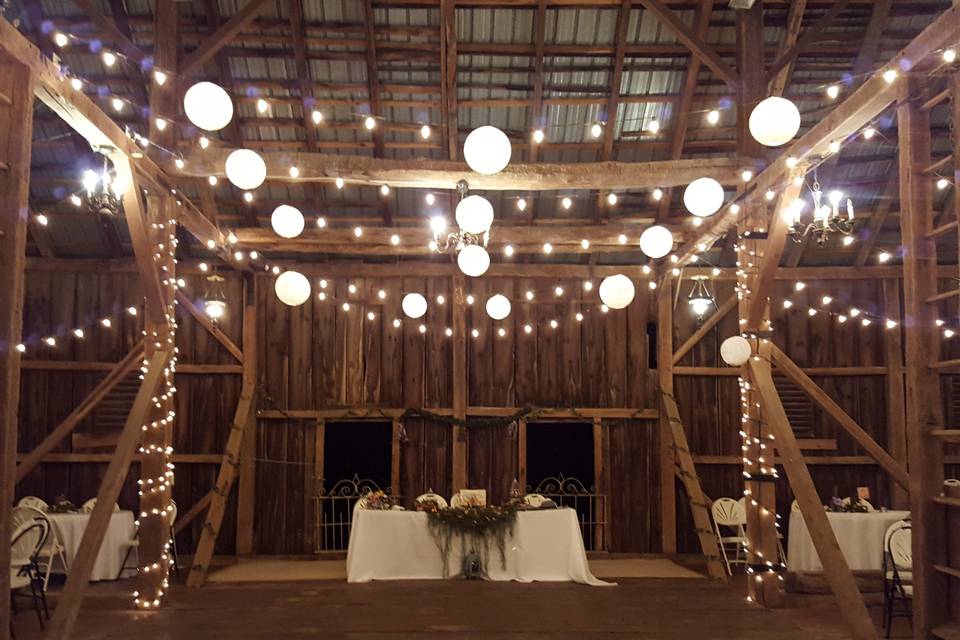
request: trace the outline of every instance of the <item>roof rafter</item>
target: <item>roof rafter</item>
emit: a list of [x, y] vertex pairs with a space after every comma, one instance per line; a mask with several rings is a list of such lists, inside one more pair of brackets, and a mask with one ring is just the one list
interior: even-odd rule
[[201, 44], [198, 48], [183, 58], [179, 72], [183, 77], [187, 77], [196, 72], [222, 48], [227, 44], [244, 28], [257, 17], [260, 12], [274, 0], [250, 0], [247, 4]]
[[794, 61], [801, 51], [813, 44], [833, 22], [836, 17], [848, 6], [851, 0], [836, 0], [835, 4], [818, 20], [804, 31], [797, 41], [770, 66], [765, 77], [765, 83], [770, 84], [781, 71]]
[[[777, 59], [782, 58], [797, 42], [806, 6], [806, 0], [796, 0], [790, 5], [784, 37], [778, 48]], [[778, 72], [770, 83], [769, 92], [771, 96], [782, 96], [787, 85], [793, 68], [794, 61], [791, 61]]]

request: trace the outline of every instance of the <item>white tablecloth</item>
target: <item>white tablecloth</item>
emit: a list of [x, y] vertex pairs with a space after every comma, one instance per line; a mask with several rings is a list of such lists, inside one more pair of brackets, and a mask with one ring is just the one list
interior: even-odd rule
[[[364, 582], [372, 580], [443, 579], [443, 561], [440, 550], [428, 528], [427, 513], [408, 511], [357, 510], [352, 526], [347, 557], [348, 582]], [[571, 509], [518, 512], [512, 536], [507, 536], [505, 568], [501, 563], [497, 546], [493, 542], [484, 569], [491, 580], [530, 582], [535, 581], [571, 581], [592, 585], [611, 585], [594, 577], [589, 569], [576, 512]], [[451, 546], [448, 568], [451, 575], [459, 574], [462, 560], [459, 540], [455, 538]]]
[[[842, 552], [852, 570], [882, 570], [883, 551], [883, 538], [887, 529], [891, 524], [909, 517], [909, 511], [890, 511], [866, 513], [844, 513], [826, 512], [827, 517], [836, 536]], [[822, 566], [811, 539], [804, 519], [799, 512], [793, 511], [789, 518], [788, 569], [793, 572], [822, 572]]]
[[[130, 511], [120, 511], [113, 513], [102, 542], [101, 547], [90, 577], [90, 581], [111, 580], [116, 579], [127, 550], [124, 543], [132, 539], [135, 533], [134, 514]], [[90, 513], [47, 513], [48, 518], [56, 529], [65, 548], [65, 552], [68, 563], [72, 563], [81, 542], [82, 537], [90, 517]], [[132, 575], [136, 571], [137, 553], [135, 547], [131, 552], [127, 565], [131, 568], [127, 573]], [[63, 571], [63, 568], [55, 564], [54, 570]]]

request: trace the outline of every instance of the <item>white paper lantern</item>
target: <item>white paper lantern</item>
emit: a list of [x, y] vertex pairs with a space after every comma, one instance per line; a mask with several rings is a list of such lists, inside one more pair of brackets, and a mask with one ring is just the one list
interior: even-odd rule
[[310, 283], [304, 275], [295, 271], [286, 271], [279, 276], [275, 282], [275, 292], [279, 299], [284, 303], [290, 306], [298, 306], [303, 304], [309, 298], [311, 291]]
[[222, 129], [229, 124], [233, 115], [233, 105], [229, 94], [221, 87], [213, 83], [204, 81], [193, 85], [184, 93], [184, 111], [189, 121], [199, 128], [208, 131], [216, 131]]
[[478, 277], [484, 274], [490, 266], [490, 258], [488, 252], [482, 247], [475, 245], [468, 245], [461, 250], [457, 258], [458, 265], [461, 271], [466, 275], [473, 277]]
[[275, 209], [271, 217], [271, 224], [274, 231], [280, 236], [286, 238], [295, 238], [301, 234], [305, 225], [304, 218], [301, 212], [296, 208], [286, 204], [282, 204]]
[[464, 158], [470, 168], [475, 172], [486, 175], [493, 175], [504, 169], [510, 161], [512, 150], [510, 142], [506, 135], [496, 127], [486, 125], [473, 130], [467, 137], [464, 144]]
[[456, 208], [456, 220], [459, 227], [464, 231], [474, 234], [482, 234], [489, 230], [492, 224], [494, 216], [493, 206], [488, 200], [478, 195], [469, 195], [459, 202]]
[[266, 166], [261, 156], [252, 150], [244, 149], [237, 149], [229, 154], [225, 163], [225, 172], [230, 182], [239, 189], [247, 191], [256, 189], [263, 183], [266, 177]]
[[721, 345], [720, 351], [721, 357], [725, 363], [731, 366], [740, 366], [746, 363], [749, 359], [751, 355], [751, 346], [749, 341], [741, 336], [733, 336], [724, 340]]
[[427, 302], [423, 295], [416, 293], [410, 293], [405, 295], [402, 301], [402, 309], [407, 316], [414, 319], [422, 317], [427, 312]]
[[624, 308], [630, 304], [634, 298], [635, 294], [635, 288], [633, 283], [626, 275], [618, 274], [605, 278], [601, 283], [599, 289], [599, 295], [602, 302], [612, 309], [620, 309]]
[[790, 100], [780, 97], [774, 96], [761, 101], [753, 110], [749, 118], [749, 130], [754, 139], [761, 144], [772, 147], [780, 146], [790, 141], [798, 133], [801, 123], [801, 118], [799, 110]]
[[674, 241], [672, 233], [666, 227], [655, 225], [648, 228], [642, 233], [639, 241], [641, 250], [644, 254], [653, 259], [658, 259], [668, 255], [673, 248]]
[[685, 206], [691, 214], [700, 217], [706, 217], [714, 214], [722, 207], [724, 200], [724, 191], [722, 185], [712, 178], [704, 177], [695, 180], [688, 185], [684, 192], [683, 198]]
[[496, 294], [488, 299], [486, 305], [486, 310], [489, 316], [495, 320], [502, 320], [509, 316], [511, 309], [511, 303], [506, 297], [500, 294]]

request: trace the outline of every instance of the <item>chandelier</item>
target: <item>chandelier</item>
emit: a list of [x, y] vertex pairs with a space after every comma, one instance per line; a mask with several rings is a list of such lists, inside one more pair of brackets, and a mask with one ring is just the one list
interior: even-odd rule
[[122, 209], [122, 197], [125, 186], [117, 179], [114, 171], [110, 168], [106, 155], [104, 155], [103, 171], [99, 175], [95, 170], [87, 169], [84, 173], [82, 182], [85, 193], [86, 208], [94, 214], [117, 215]]
[[226, 298], [222, 286], [224, 278], [216, 274], [212, 274], [206, 278], [209, 284], [204, 299], [204, 309], [209, 318], [215, 323], [222, 319], [226, 311]]
[[[827, 203], [822, 202], [824, 194], [815, 173], [814, 181], [811, 187], [813, 206], [812, 220], [804, 224], [802, 217], [804, 205], [803, 200], [798, 200], [791, 204], [786, 214], [790, 223], [789, 234], [796, 243], [802, 242], [808, 234], [812, 234], [819, 247], [823, 246], [831, 235], [838, 233], [844, 236], [844, 244], [850, 244], [855, 226], [853, 202], [838, 190], [832, 190], [827, 195]], [[844, 210], [841, 212], [841, 205], [846, 199]]]
[[704, 315], [715, 303], [714, 297], [708, 289], [706, 284], [707, 276], [701, 275], [691, 276], [694, 283], [687, 300], [690, 307], [698, 319], [702, 319]]
[[458, 227], [456, 231], [448, 231], [446, 219], [441, 216], [435, 216], [430, 221], [433, 238], [428, 246], [437, 253], [444, 253], [452, 249], [456, 252], [458, 265], [465, 274], [474, 277], [478, 277], [487, 271], [490, 263], [489, 255], [486, 250], [489, 239], [489, 232], [494, 216], [492, 203], [478, 195], [467, 195], [469, 185], [462, 180], [457, 183], [457, 190], [460, 196], [460, 200], [456, 208], [455, 217]]

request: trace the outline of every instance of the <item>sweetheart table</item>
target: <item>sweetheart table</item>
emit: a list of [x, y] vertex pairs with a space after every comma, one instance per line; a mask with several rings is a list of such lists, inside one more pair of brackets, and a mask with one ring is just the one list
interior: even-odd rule
[[[428, 516], [425, 512], [359, 509], [356, 513], [352, 525], [347, 556], [348, 581], [444, 579], [444, 559], [428, 524]], [[589, 568], [576, 512], [571, 508], [536, 511], [521, 511], [517, 513], [513, 532], [506, 537], [506, 563], [502, 565], [496, 544], [492, 544], [484, 569], [490, 580], [527, 582], [540, 581], [569, 581], [596, 586], [613, 586], [594, 577]], [[454, 538], [447, 560], [450, 575], [458, 574], [463, 555], [459, 540]]]

